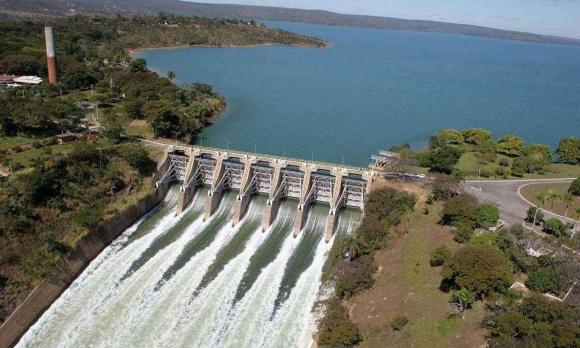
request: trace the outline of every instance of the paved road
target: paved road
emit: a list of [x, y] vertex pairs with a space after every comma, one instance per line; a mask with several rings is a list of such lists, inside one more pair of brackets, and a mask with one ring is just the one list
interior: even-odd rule
[[[561, 179], [540, 179], [518, 180], [484, 181], [466, 181], [464, 184], [466, 191], [473, 194], [481, 201], [492, 202], [496, 204], [500, 207], [501, 217], [507, 224], [521, 223], [525, 217], [528, 209], [531, 206], [521, 198], [518, 193], [519, 188], [527, 184], [554, 183], [569, 183], [573, 181], [573, 178], [565, 178]], [[558, 217], [548, 212], [545, 212], [546, 217]], [[481, 191], [471, 189], [477, 185], [481, 187]]]

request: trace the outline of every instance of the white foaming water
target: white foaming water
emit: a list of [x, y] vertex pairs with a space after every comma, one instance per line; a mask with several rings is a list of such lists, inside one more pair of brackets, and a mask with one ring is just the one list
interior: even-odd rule
[[[309, 347], [312, 342], [312, 334], [315, 328], [314, 317], [312, 312], [312, 308], [316, 299], [321, 283], [321, 276], [327, 253], [330, 249], [334, 238], [328, 243], [324, 243], [324, 236], [322, 236], [318, 242], [312, 264], [302, 273], [289, 297], [282, 305], [276, 313], [275, 317], [267, 324], [264, 334], [257, 338], [262, 341], [254, 346], [259, 347]], [[315, 215], [311, 220], [313, 227], [308, 228], [308, 222], [305, 230], [313, 228], [314, 233], [324, 233], [326, 220], [326, 216]]]
[[[160, 289], [148, 291], [143, 298], [139, 306], [134, 308], [128, 325], [124, 325], [116, 337], [111, 335], [111, 346], [125, 347], [130, 346], [139, 347], [160, 345], [160, 337], [170, 329], [174, 320], [184, 311], [191, 293], [200, 282], [207, 270], [214, 261], [220, 249], [230, 241], [239, 228], [233, 228], [227, 224], [219, 230], [210, 245], [197, 253], [167, 281], [163, 281]], [[225, 209], [231, 209], [232, 204], [224, 204], [216, 214], [216, 216], [226, 213]], [[211, 223], [210, 219], [201, 227], [202, 232]]]
[[[250, 237], [241, 253], [227, 263], [224, 268], [214, 280], [195, 297], [191, 301], [176, 321], [172, 329], [162, 336], [161, 345], [168, 347], [176, 346], [191, 347], [211, 347], [210, 342], [223, 322], [228, 320], [228, 314], [235, 296], [237, 288], [249, 263], [252, 256], [266, 238], [266, 234], [261, 232], [261, 228], [257, 228]], [[246, 218], [249, 222], [261, 217], [257, 209], [250, 207]]]
[[[261, 273], [255, 283], [241, 301], [236, 305], [228, 319], [219, 330], [219, 334], [210, 342], [210, 346], [217, 347], [253, 347], [257, 345], [270, 318], [284, 273], [286, 265], [301, 238], [295, 238], [292, 233], [288, 233], [277, 256]], [[283, 225], [292, 220], [294, 211], [289, 206], [280, 212], [279, 226]], [[287, 228], [291, 230], [291, 223]]]
[[[177, 201], [178, 194], [177, 190], [171, 190], [163, 203], [169, 208], [163, 208], [159, 211], [147, 215], [128, 229], [100, 254], [96, 259], [91, 262], [85, 270], [29, 330], [18, 343], [17, 347], [42, 346], [60, 346], [67, 336], [73, 332], [75, 326], [82, 322], [85, 315], [94, 307], [105, 300], [134, 260], [138, 259], [141, 254], [160, 236], [182, 217], [176, 218], [172, 208]], [[149, 218], [153, 218], [156, 213], [165, 213], [153, 227], [151, 231], [129, 245], [125, 249], [125, 245], [133, 233], [137, 231], [143, 221]]]
[[[311, 310], [320, 287], [320, 276], [327, 252], [331, 245], [323, 242], [326, 214], [314, 213], [310, 214], [300, 238], [294, 238], [290, 232], [295, 210], [288, 207], [282, 207], [273, 226], [265, 232], [249, 230], [261, 222], [263, 205], [252, 202], [244, 220], [234, 229], [227, 220], [220, 229], [215, 227], [232, 214], [234, 199], [226, 198], [212, 219], [205, 222], [198, 218], [188, 226], [171, 229], [171, 234], [165, 234], [187, 214], [200, 213], [204, 197], [196, 197], [191, 207], [181, 216], [175, 217], [173, 208], [178, 192], [172, 191], [166, 200], [166, 205], [144, 219], [154, 218], [156, 223], [146, 227], [151, 230], [138, 238], [130, 237], [139, 231], [139, 222], [129, 229], [90, 264], [87, 269], [24, 336], [17, 347], [284, 347], [306, 347], [311, 344], [314, 327], [314, 314]], [[304, 237], [320, 234], [320, 241], [316, 244], [312, 263], [301, 273], [288, 298], [271, 318], [277, 296], [289, 261]], [[241, 299], [234, 306], [234, 299], [243, 276], [253, 262], [252, 258], [275, 227], [288, 230], [279, 248], [272, 251], [278, 254], [262, 269], [252, 285]], [[215, 262], [226, 265], [212, 268], [218, 271], [214, 278], [197, 293], [195, 291]], [[179, 259], [185, 262], [170, 278], [164, 279], [168, 271], [177, 264]], [[228, 256], [237, 240], [244, 240], [244, 248], [238, 248], [235, 256]], [[127, 273], [139, 257], [147, 257], [146, 261], [131, 273]], [[160, 236], [167, 238], [168, 244], [155, 243]], [[189, 251], [190, 242], [203, 242]], [[339, 229], [348, 229], [347, 224], [341, 219]], [[157, 245], [164, 245], [159, 251]]]

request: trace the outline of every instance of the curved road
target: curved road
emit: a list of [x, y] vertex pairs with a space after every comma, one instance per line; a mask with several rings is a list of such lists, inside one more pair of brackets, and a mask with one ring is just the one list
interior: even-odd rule
[[[570, 183], [576, 178], [562, 178], [560, 179], [535, 179], [513, 180], [481, 181], [466, 181], [464, 185], [465, 190], [474, 195], [481, 201], [491, 202], [496, 204], [500, 207], [501, 217], [508, 225], [518, 223], [522, 223], [526, 216], [527, 210], [531, 205], [524, 200], [519, 194], [519, 189], [523, 186], [529, 184], [554, 183]], [[555, 217], [563, 220], [564, 217], [548, 212], [542, 209], [544, 213], [548, 217]], [[472, 188], [477, 186], [481, 187], [481, 191]], [[571, 222], [575, 220], [566, 219]]]

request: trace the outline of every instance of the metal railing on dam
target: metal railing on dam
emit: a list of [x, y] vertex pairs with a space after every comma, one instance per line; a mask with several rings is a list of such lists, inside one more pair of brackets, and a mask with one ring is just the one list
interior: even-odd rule
[[163, 185], [173, 181], [182, 182], [177, 213], [182, 212], [190, 202], [199, 186], [210, 187], [205, 202], [204, 217], [209, 218], [216, 210], [224, 191], [233, 190], [238, 192], [233, 221], [234, 226], [241, 220], [247, 209], [252, 196], [259, 194], [267, 195], [268, 199], [262, 227], [264, 230], [269, 227], [276, 215], [281, 199], [298, 199], [298, 204], [293, 230], [296, 235], [301, 231], [309, 208], [313, 203], [324, 203], [330, 206], [326, 232], [326, 240], [330, 240], [334, 232], [340, 210], [345, 207], [355, 207], [364, 212], [365, 199], [375, 174], [371, 169], [337, 164], [241, 151], [200, 146], [173, 146], [155, 142], [145, 142], [167, 148], [160, 170], [162, 174], [156, 185]]

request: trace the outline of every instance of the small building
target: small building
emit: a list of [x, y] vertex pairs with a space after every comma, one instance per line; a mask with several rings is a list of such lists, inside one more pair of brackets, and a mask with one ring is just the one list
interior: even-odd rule
[[72, 133], [68, 133], [59, 135], [56, 136], [57, 140], [57, 143], [60, 145], [67, 143], [69, 143], [77, 140], [80, 137], [76, 134]]
[[35, 85], [41, 84], [40, 83], [44, 80], [40, 77], [36, 76], [20, 76], [12, 79], [13, 82], [18, 84]]

